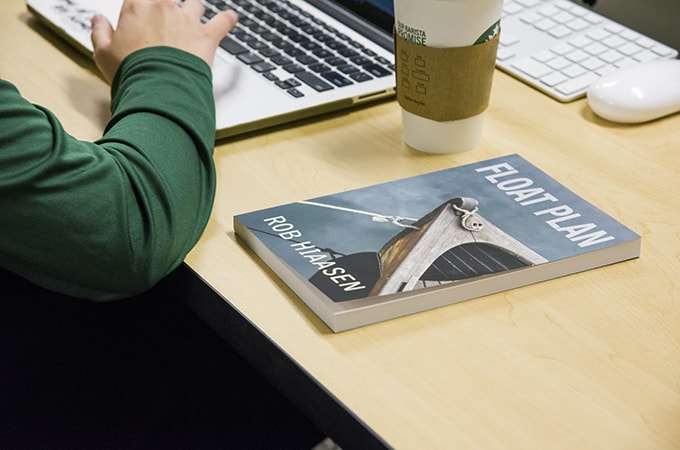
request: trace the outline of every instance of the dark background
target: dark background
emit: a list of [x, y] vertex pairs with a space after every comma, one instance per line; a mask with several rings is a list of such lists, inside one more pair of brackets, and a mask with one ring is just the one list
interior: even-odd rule
[[57, 294], [41, 289], [0, 268], [0, 446], [3, 450], [22, 449], [116, 449], [310, 449], [326, 437], [316, 427], [192, 312], [181, 302], [185, 284], [176, 271], [147, 293], [129, 299], [108, 303], [95, 303]]
[[677, 22], [680, 15], [680, 0], [598, 0], [580, 1], [572, 0], [576, 3], [585, 4], [593, 4], [592, 10], [674, 48], [680, 50], [680, 29]]

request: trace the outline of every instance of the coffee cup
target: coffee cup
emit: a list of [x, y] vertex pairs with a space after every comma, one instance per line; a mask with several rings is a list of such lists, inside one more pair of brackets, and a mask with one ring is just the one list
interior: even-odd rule
[[395, 64], [397, 76], [397, 98], [402, 110], [403, 138], [408, 145], [418, 150], [433, 153], [449, 153], [465, 151], [476, 147], [481, 142], [485, 111], [489, 103], [499, 37], [503, 0], [394, 0], [395, 18]]

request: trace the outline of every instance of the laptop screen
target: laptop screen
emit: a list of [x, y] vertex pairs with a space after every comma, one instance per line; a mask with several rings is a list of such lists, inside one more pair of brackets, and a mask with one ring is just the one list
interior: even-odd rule
[[365, 3], [368, 3], [374, 6], [382, 11], [387, 13], [391, 15], [393, 14], [393, 1], [391, 0], [369, 0]]
[[336, 0], [337, 3], [352, 11], [380, 28], [391, 35], [393, 27], [393, 0]]

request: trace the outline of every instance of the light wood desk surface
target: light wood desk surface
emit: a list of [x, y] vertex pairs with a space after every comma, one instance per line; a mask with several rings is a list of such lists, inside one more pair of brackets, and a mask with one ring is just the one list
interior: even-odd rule
[[[680, 115], [639, 126], [618, 126], [595, 118], [584, 100], [564, 105], [552, 100], [497, 71], [482, 145], [466, 153], [430, 156], [408, 149], [401, 141], [399, 107], [392, 101], [366, 108], [219, 143], [215, 155], [219, 175], [217, 199], [210, 225], [186, 262], [232, 306], [359, 419], [390, 445], [402, 449], [469, 448], [564, 448], [663, 449], [680, 448], [680, 158]], [[335, 335], [233, 236], [232, 218], [234, 214], [517, 152], [643, 236], [642, 258]], [[0, 7], [0, 76], [15, 83], [26, 97], [55, 111], [68, 131], [83, 139], [97, 139], [108, 116], [108, 88], [94, 72], [92, 64], [32, 21], [21, 0], [4, 0]]]

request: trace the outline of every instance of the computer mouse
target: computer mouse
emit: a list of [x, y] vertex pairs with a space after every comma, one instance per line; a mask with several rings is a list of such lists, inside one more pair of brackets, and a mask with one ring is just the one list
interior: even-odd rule
[[675, 113], [680, 111], [680, 59], [665, 59], [639, 64], [618, 70], [601, 78], [592, 85], [587, 92], [587, 96], [590, 107], [598, 116], [611, 121], [621, 123], [640, 123], [649, 121]]

